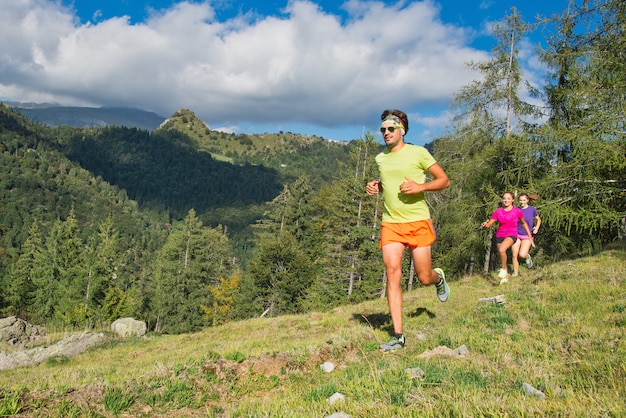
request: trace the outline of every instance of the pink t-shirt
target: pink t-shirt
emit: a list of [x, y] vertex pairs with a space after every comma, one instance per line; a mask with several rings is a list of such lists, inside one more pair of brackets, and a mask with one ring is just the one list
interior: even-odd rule
[[514, 237], [518, 236], [517, 228], [518, 220], [523, 218], [523, 212], [518, 207], [512, 207], [508, 212], [501, 207], [494, 211], [490, 219], [498, 220], [499, 224], [496, 234], [496, 238], [502, 238], [510, 236]]

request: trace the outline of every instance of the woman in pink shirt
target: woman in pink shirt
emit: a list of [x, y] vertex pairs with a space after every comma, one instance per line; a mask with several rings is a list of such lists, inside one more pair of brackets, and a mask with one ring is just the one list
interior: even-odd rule
[[524, 219], [523, 212], [518, 208], [514, 206], [514, 195], [510, 192], [504, 192], [502, 199], [502, 206], [492, 213], [491, 219], [481, 224], [481, 228], [490, 228], [496, 221], [499, 223], [496, 235], [496, 240], [501, 268], [498, 275], [500, 279], [500, 284], [507, 282], [509, 277], [507, 266], [508, 262], [507, 257], [507, 250], [517, 241], [518, 235], [517, 227], [519, 222], [522, 226], [531, 240], [531, 244], [534, 248], [534, 243], [528, 225]]

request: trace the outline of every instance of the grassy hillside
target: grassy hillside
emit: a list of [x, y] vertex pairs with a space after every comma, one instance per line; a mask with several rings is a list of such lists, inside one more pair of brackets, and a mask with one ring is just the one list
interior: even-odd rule
[[[85, 416], [324, 417], [341, 410], [353, 417], [490, 416], [623, 416], [626, 412], [626, 343], [622, 337], [626, 319], [626, 253], [622, 248], [584, 259], [569, 260], [524, 272], [523, 276], [499, 287], [495, 277], [472, 276], [451, 284], [452, 298], [445, 304], [439, 303], [432, 288], [420, 288], [405, 295], [405, 316], [408, 344], [405, 350], [382, 354], [376, 346], [388, 338], [390, 321], [384, 299], [336, 309], [330, 312], [249, 320], [207, 329], [199, 333], [174, 336], [151, 336], [145, 339], [113, 340], [108, 345], [76, 357], [52, 360], [40, 366], [3, 371], [0, 375], [0, 413], [19, 416]], [[463, 357], [440, 355], [426, 356], [430, 350], [456, 349], [464, 345], [469, 352]], [[501, 306], [484, 303], [478, 299], [503, 294], [507, 303]], [[524, 382], [546, 394], [544, 398], [524, 392]], [[338, 391], [346, 400], [332, 405], [326, 400]], [[337, 366], [331, 373], [323, 372], [319, 366], [328, 360]], [[423, 378], [416, 378], [406, 371], [418, 368], [424, 372]]]
[[269, 133], [249, 135], [245, 134], [236, 134], [214, 131], [190, 110], [186, 109], [179, 109], [158, 128], [162, 131], [175, 130], [184, 134], [191, 140], [195, 149], [202, 151], [209, 152], [215, 160], [237, 164], [247, 164], [261, 165], [277, 170], [290, 182], [305, 173], [312, 179], [313, 184], [318, 185], [331, 179], [339, 164], [348, 162], [349, 148], [346, 143], [330, 141], [318, 136], [310, 136], [288, 132]]
[[[159, 129], [175, 129], [186, 134], [193, 140], [197, 148], [209, 151], [217, 158], [231, 159], [228, 155], [255, 157], [259, 155], [278, 155], [292, 151], [318, 142], [330, 142], [322, 137], [310, 136], [288, 132], [270, 133], [250, 135], [244, 134], [233, 134], [211, 130], [210, 126], [196, 116], [194, 112], [188, 109], [180, 109], [162, 123]], [[333, 143], [339, 146], [342, 143]]]

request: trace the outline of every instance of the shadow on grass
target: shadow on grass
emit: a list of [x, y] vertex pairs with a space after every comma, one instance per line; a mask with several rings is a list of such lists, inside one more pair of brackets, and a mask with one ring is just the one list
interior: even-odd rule
[[367, 314], [369, 315], [354, 313], [352, 319], [368, 325], [375, 329], [379, 329], [388, 328], [391, 326], [391, 318], [390, 314], [386, 313], [381, 313]]
[[[393, 329], [390, 314], [386, 313], [360, 314], [356, 313], [352, 315], [354, 320], [368, 325], [375, 329], [387, 330], [391, 334], [393, 334]], [[418, 317], [425, 314], [431, 319], [437, 318], [436, 317], [435, 313], [425, 308], [419, 307], [415, 311], [408, 313], [408, 316], [412, 318]]]
[[412, 318], [416, 318], [424, 314], [426, 314], [430, 320], [436, 318], [436, 314], [426, 308], [420, 307], [421, 308], [417, 308], [414, 312], [411, 312], [407, 315]]

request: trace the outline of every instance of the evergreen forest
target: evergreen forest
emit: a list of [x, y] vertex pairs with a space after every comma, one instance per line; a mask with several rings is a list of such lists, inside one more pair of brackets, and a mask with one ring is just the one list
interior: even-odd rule
[[[167, 333], [189, 332], [239, 319], [321, 310], [384, 296], [384, 271], [378, 245], [382, 201], [364, 194], [366, 182], [377, 177], [374, 156], [383, 149], [377, 135], [368, 132], [346, 144], [290, 133], [239, 135], [213, 131], [188, 110], [182, 109], [155, 131], [112, 126], [101, 128], [48, 127], [34, 122], [8, 106], [0, 104], [0, 315], [15, 315], [38, 325], [99, 329], [117, 318], [130, 316], [146, 321], [151, 331]], [[434, 265], [444, 268], [450, 282], [477, 272], [491, 273], [496, 263], [491, 232], [476, 229], [496, 209], [503, 192], [530, 193], [543, 221], [532, 256], [538, 263], [596, 253], [611, 246], [624, 246], [626, 231], [626, 3], [621, 0], [590, 0], [571, 6], [558, 15], [527, 22], [513, 8], [494, 29], [495, 44], [489, 61], [467, 63], [482, 76], [457, 92], [452, 108], [455, 117], [446, 133], [426, 145], [452, 180], [449, 189], [427, 195], [438, 239], [433, 249]], [[519, 63], [520, 43], [531, 30], [544, 34], [546, 43], [538, 52], [546, 72], [544, 86], [532, 86], [524, 79]], [[407, 258], [405, 287], [418, 286]], [[524, 96], [538, 98], [541, 106], [523, 101]]]

